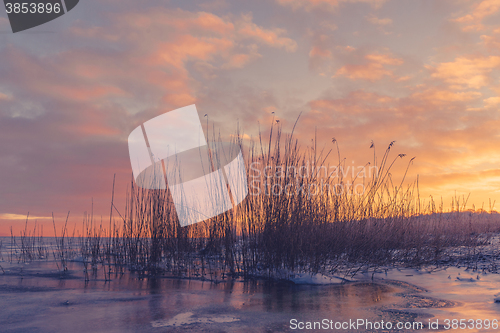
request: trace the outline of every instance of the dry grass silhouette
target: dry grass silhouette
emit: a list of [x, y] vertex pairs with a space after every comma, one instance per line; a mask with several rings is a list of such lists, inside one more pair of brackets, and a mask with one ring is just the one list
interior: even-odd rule
[[[302, 148], [292, 133], [285, 136], [277, 123], [271, 126], [268, 137], [259, 136], [257, 141], [245, 146], [241, 135], [237, 134], [233, 140], [244, 152], [248, 180], [252, 182], [248, 197], [236, 208], [206, 221], [185, 227], [180, 227], [169, 191], [140, 189], [131, 181], [125, 212], [119, 212], [115, 207], [113, 194], [109, 223], [97, 222], [92, 213], [86, 215], [83, 222], [83, 233], [68, 237], [67, 222], [61, 233], [56, 231], [55, 244], [51, 250], [60, 270], [65, 272], [68, 260], [79, 257], [84, 265], [85, 280], [88, 280], [102, 269], [106, 280], [126, 269], [144, 274], [161, 274], [218, 281], [229, 276], [280, 278], [295, 272], [303, 272], [351, 275], [362, 269], [391, 265], [450, 265], [459, 261], [475, 267], [484, 258], [481, 249], [500, 228], [499, 220], [494, 212], [465, 212], [466, 198], [454, 198], [451, 212], [444, 213], [442, 203], [437, 207], [432, 199], [425, 203], [420, 199], [417, 179], [406, 184], [405, 179], [413, 159], [409, 159], [403, 180], [397, 184], [392, 183], [391, 168], [400, 160], [404, 163], [404, 154], [390, 157], [394, 142], [390, 143], [378, 162], [373, 141], [370, 148], [374, 150], [373, 160], [364, 166], [376, 171], [370, 175], [358, 173], [347, 175], [343, 172], [347, 167], [336, 140], [332, 139], [332, 149], [318, 150], [315, 139], [310, 147]], [[49, 258], [48, 249], [37, 225], [31, 233], [27, 225], [18, 242], [12, 234], [10, 259], [21, 261]], [[324, 164], [334, 156], [337, 162], [334, 166]], [[307, 167], [318, 172], [298, 173]], [[333, 169], [341, 172], [330, 174], [323, 171]], [[364, 190], [356, 193], [359, 183]], [[212, 142], [217, 143], [220, 139], [213, 137]], [[18, 255], [13, 258], [13, 247]]]

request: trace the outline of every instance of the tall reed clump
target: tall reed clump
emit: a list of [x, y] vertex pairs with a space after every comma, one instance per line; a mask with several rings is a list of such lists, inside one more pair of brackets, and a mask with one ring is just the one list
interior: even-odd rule
[[[112, 267], [125, 265], [134, 271], [150, 274], [163, 273], [216, 280], [225, 278], [229, 275], [250, 277], [255, 276], [282, 277], [295, 272], [318, 272], [355, 271], [360, 268], [391, 264], [415, 265], [451, 262], [450, 247], [468, 248], [467, 257], [477, 255], [478, 246], [487, 242], [488, 232], [499, 231], [499, 224], [489, 219], [480, 222], [464, 219], [465, 203], [457, 201], [454, 213], [444, 213], [442, 207], [437, 208], [432, 200], [425, 205], [418, 194], [418, 179], [405, 185], [406, 174], [413, 160], [409, 159], [403, 179], [397, 184], [393, 183], [391, 168], [404, 154], [390, 158], [394, 142], [389, 144], [379, 162], [374, 152], [373, 161], [367, 163], [362, 171], [352, 174], [341, 155], [338, 142], [332, 138], [331, 149], [319, 150], [315, 139], [311, 146], [302, 148], [293, 133], [284, 136], [280, 126], [272, 125], [268, 137], [259, 136], [258, 141], [245, 146], [241, 135], [236, 135], [233, 142], [244, 151], [249, 191], [247, 198], [237, 207], [206, 221], [181, 228], [169, 190], [151, 190], [139, 188], [132, 180], [124, 214], [119, 213], [113, 203], [109, 231], [88, 225], [84, 253], [92, 252], [92, 265], [105, 259], [97, 253], [104, 246], [110, 273]], [[108, 232], [106, 245], [101, 244], [100, 235]], [[113, 213], [118, 213], [122, 227], [117, 227]], [[212, 138], [212, 143], [217, 144], [221, 138]]]
[[[112, 273], [118, 274], [125, 267], [140, 274], [162, 274], [219, 281], [231, 276], [281, 278], [298, 272], [355, 274], [358, 270], [383, 265], [399, 265], [452, 264], [459, 260], [466, 260], [470, 266], [477, 266], [482, 258], [482, 246], [487, 243], [493, 233], [500, 231], [500, 222], [494, 213], [470, 214], [465, 213], [466, 199], [454, 198], [452, 212], [444, 212], [442, 203], [437, 207], [432, 199], [426, 202], [421, 200], [418, 189], [418, 178], [410, 182], [405, 180], [413, 159], [408, 160], [403, 179], [395, 184], [391, 172], [394, 164], [406, 156], [401, 154], [391, 157], [394, 142], [389, 143], [378, 161], [373, 141], [370, 148], [374, 150], [373, 159], [354, 173], [341, 154], [338, 142], [333, 138], [329, 148], [319, 149], [316, 138], [308, 147], [302, 147], [292, 132], [286, 135], [274, 121], [266, 138], [261, 133], [256, 141], [245, 144], [239, 132], [234, 136], [232, 144], [243, 151], [249, 192], [245, 200], [231, 210], [205, 221], [184, 227], [180, 226], [171, 193], [167, 190], [155, 190], [139, 188], [132, 179], [127, 195], [125, 211], [119, 212], [114, 203], [114, 180], [109, 227], [102, 220], [97, 224], [92, 214], [85, 216], [79, 244], [86, 281], [102, 267], [106, 281], [111, 279]], [[61, 237], [56, 237], [56, 249], [54, 255], [64, 271], [73, 246], [64, 227]], [[32, 236], [25, 231], [21, 243], [21, 258], [30, 258], [33, 251]], [[220, 163], [216, 152], [209, 149], [210, 171], [214, 171]], [[217, 146], [222, 139], [212, 136], [210, 146]], [[212, 193], [214, 199], [220, 194]]]
[[[365, 174], [346, 177], [347, 165], [341, 157], [337, 141], [332, 139], [333, 149], [318, 151], [315, 140], [312, 146], [302, 150], [292, 133], [283, 139], [280, 128], [274, 134], [271, 128], [267, 144], [260, 142], [260, 146], [250, 146], [248, 154], [248, 165], [251, 194], [238, 212], [241, 230], [246, 267], [245, 271], [251, 273], [264, 270], [273, 274], [282, 271], [322, 271], [346, 262], [385, 262], [393, 257], [392, 251], [408, 245], [397, 240], [397, 230], [408, 229], [402, 225], [414, 214], [415, 199], [412, 187], [403, 190], [403, 182], [394, 188], [389, 171], [397, 159], [405, 156], [401, 155], [389, 162], [389, 155], [393, 142], [386, 150], [380, 164], [369, 167], [376, 172], [369, 178]], [[337, 164], [332, 166], [325, 164], [332, 151], [336, 152]]]
[[[242, 248], [245, 265], [244, 273], [267, 272], [274, 276], [280, 272], [301, 271], [316, 272], [334, 271], [339, 268], [382, 265], [402, 263], [416, 265], [448, 261], [446, 250], [452, 247], [464, 246], [469, 249], [485, 243], [490, 231], [500, 231], [499, 219], [487, 223], [469, 220], [464, 220], [463, 212], [466, 203], [455, 198], [453, 214], [443, 214], [443, 209], [437, 210], [432, 200], [425, 206], [418, 193], [418, 179], [405, 186], [405, 179], [414, 158], [409, 160], [402, 180], [397, 185], [393, 182], [391, 170], [396, 161], [405, 157], [402, 153], [391, 159], [390, 154], [394, 141], [389, 144], [378, 163], [374, 152], [373, 163], [367, 163], [361, 170], [346, 177], [347, 163], [342, 159], [337, 141], [332, 139], [333, 148], [329, 150], [318, 150], [315, 139], [312, 146], [302, 149], [292, 133], [283, 138], [279, 127], [275, 134], [272, 127], [267, 142], [249, 148], [247, 156], [250, 186], [256, 195], [250, 195], [240, 208], [235, 219], [241, 227]], [[337, 164], [332, 166], [325, 163], [332, 152], [337, 156]], [[376, 149], [372, 141], [371, 148]]]

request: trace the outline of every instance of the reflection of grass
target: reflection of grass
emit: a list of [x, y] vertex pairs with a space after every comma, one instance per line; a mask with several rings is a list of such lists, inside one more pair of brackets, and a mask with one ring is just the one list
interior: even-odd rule
[[75, 236], [73, 231], [73, 237], [68, 237], [68, 233], [67, 226], [69, 215], [69, 211], [65, 223], [64, 227], [62, 230], [60, 237], [57, 236], [57, 232], [54, 217], [52, 214], [55, 241], [56, 247], [53, 252], [53, 256], [56, 262], [58, 270], [64, 273], [68, 270], [67, 263], [73, 253], [73, 241]]
[[28, 217], [26, 220], [25, 229], [21, 232], [20, 239], [20, 254], [18, 260], [19, 261], [25, 262], [37, 259], [44, 259], [47, 255], [47, 251], [44, 243], [43, 234], [43, 227], [38, 228], [36, 221], [32, 231], [28, 229]]
[[[181, 228], [169, 192], [164, 190], [150, 190], [139, 188], [132, 182], [127, 197], [126, 211], [122, 214], [116, 209], [112, 198], [109, 228], [104, 228], [102, 222], [96, 223], [92, 213], [84, 218], [83, 233], [78, 239], [78, 251], [82, 258], [86, 280], [90, 279], [90, 271], [96, 276], [100, 264], [107, 280], [124, 267], [142, 274], [168, 273], [173, 275], [216, 280], [225, 279], [228, 275], [249, 277], [254, 276], [278, 277], [290, 272], [354, 273], [358, 270], [386, 265], [448, 265], [459, 259], [476, 268], [481, 257], [481, 246], [487, 243], [492, 233], [500, 231], [500, 224], [495, 214], [487, 213], [475, 214], [464, 212], [466, 201], [454, 198], [452, 213], [444, 213], [442, 204], [437, 208], [432, 200], [426, 204], [420, 200], [417, 181], [404, 185], [404, 179], [394, 185], [390, 170], [402, 154], [390, 160], [390, 153], [394, 143], [389, 144], [379, 162], [374, 153], [373, 162], [367, 164], [377, 171], [370, 177], [362, 174], [348, 176], [340, 172], [334, 175], [311, 173], [299, 175], [293, 171], [309, 165], [312, 170], [320, 169], [334, 152], [337, 162], [333, 167], [346, 170], [346, 162], [341, 156], [337, 140], [332, 140], [332, 149], [318, 150], [315, 140], [311, 147], [301, 148], [292, 135], [284, 136], [279, 127], [272, 126], [267, 140], [260, 136], [257, 144], [252, 144], [244, 150], [248, 180], [254, 182], [249, 195], [237, 208], [204, 222]], [[56, 241], [54, 256], [65, 270], [67, 260], [76, 254], [76, 244], [72, 243], [65, 226]], [[26, 229], [21, 238], [21, 258], [33, 259], [36, 246], [35, 232], [27, 235]], [[255, 171], [255, 165], [266, 168], [268, 174], [275, 174], [282, 167], [293, 172], [277, 177], [266, 177], [264, 173]], [[325, 191], [319, 193], [308, 190], [320, 186], [325, 189], [343, 189], [342, 192]], [[272, 188], [289, 189], [273, 195], [266, 194]], [[355, 194], [355, 184], [362, 184], [365, 191]], [[235, 143], [244, 147], [238, 135]]]

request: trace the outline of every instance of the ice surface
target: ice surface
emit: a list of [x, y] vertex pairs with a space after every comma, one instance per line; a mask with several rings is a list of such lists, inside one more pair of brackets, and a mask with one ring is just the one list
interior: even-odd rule
[[[488, 273], [465, 268], [453, 267], [438, 269], [434, 268], [423, 269], [394, 269], [374, 274], [374, 281], [387, 281], [391, 280], [402, 281], [427, 289], [426, 296], [455, 302], [456, 306], [443, 308], [431, 309], [430, 313], [442, 321], [446, 319], [466, 319], [483, 320], [487, 319], [491, 320], [495, 319], [500, 320], [500, 305], [496, 299], [500, 299], [500, 274]], [[482, 330], [474, 329], [467, 329], [463, 332], [482, 332]]]

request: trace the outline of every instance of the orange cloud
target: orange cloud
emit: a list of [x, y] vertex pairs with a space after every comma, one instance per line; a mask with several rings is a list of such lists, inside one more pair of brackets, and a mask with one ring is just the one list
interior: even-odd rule
[[[29, 215], [13, 214], [6, 213], [4, 214], [0, 214], [0, 220], [26, 220], [28, 216]], [[43, 219], [52, 219], [52, 216], [30, 216], [28, 217], [32, 220]]]
[[[500, 169], [491, 169], [489, 170], [483, 170], [475, 172], [466, 171], [434, 174], [426, 175], [425, 180], [428, 186], [445, 188], [456, 189], [456, 184], [459, 184], [469, 190], [484, 189], [491, 186], [492, 188], [496, 190], [500, 184]], [[491, 183], [495, 180], [495, 184]]]
[[280, 36], [286, 32], [284, 29], [265, 29], [256, 25], [256, 24], [252, 22], [252, 16], [250, 15], [243, 16], [242, 22], [239, 25], [237, 32], [241, 38], [250, 38], [262, 42], [267, 45], [273, 47], [281, 48], [285, 48], [289, 52], [294, 52], [297, 48], [297, 44], [294, 40], [284, 37]]
[[308, 11], [317, 8], [326, 8], [332, 10], [336, 9], [338, 7], [343, 3], [366, 3], [370, 5], [375, 8], [381, 7], [387, 0], [277, 0], [281, 5], [285, 5], [290, 6], [294, 9], [303, 8]]
[[388, 18], [380, 19], [375, 16], [375, 15], [372, 14], [366, 17], [366, 19], [371, 23], [375, 25], [381, 26], [385, 26], [392, 25], [393, 22], [392, 19]]
[[[252, 55], [246, 54], [235, 54], [230, 57], [230, 58], [228, 62], [225, 66], [225, 68], [241, 68], [249, 62], [253, 58]], [[261, 55], [256, 55], [259, 56]]]
[[1, 93], [0, 91], [0, 100], [11, 100], [12, 98], [12, 96], [8, 95], [9, 94]]
[[213, 56], [221, 54], [223, 55], [228, 53], [234, 46], [233, 41], [222, 38], [201, 38], [190, 35], [182, 35], [167, 43], [161, 43], [152, 57], [155, 65], [160, 65], [166, 63], [178, 68], [183, 68], [185, 62], [192, 60], [202, 60], [206, 61], [211, 60]]
[[175, 28], [176, 32], [182, 34], [183, 32], [202, 33], [210, 33], [227, 34], [233, 32], [235, 28], [233, 23], [211, 13], [203, 12], [193, 12], [185, 11], [180, 9], [172, 10], [160, 9], [156, 8], [145, 11], [134, 11], [116, 14], [116, 19], [124, 19], [127, 26], [133, 29], [138, 29], [143, 30], [153, 28], [164, 28], [168, 27]]
[[399, 66], [404, 63], [401, 59], [390, 57], [392, 56], [381, 54], [370, 54], [365, 56], [365, 63], [360, 65], [348, 64], [343, 66], [336, 72], [335, 76], [343, 76], [354, 80], [359, 79], [371, 81], [381, 80], [385, 76], [393, 76], [393, 71], [385, 67], [385, 65], [395, 66]]
[[[330, 34], [319, 32], [312, 32], [312, 46], [309, 52], [309, 68], [313, 70], [324, 70], [323, 65], [330, 63], [333, 58], [333, 51], [332, 53], [333, 42]], [[322, 72], [321, 75], [325, 75]]]
[[309, 53], [309, 56], [313, 58], [316, 57], [324, 58], [328, 58], [332, 56], [332, 54], [330, 50], [324, 49], [318, 46], [314, 46]]
[[500, 41], [499, 41], [497, 36], [495, 36], [481, 35], [480, 37], [483, 43], [489, 51], [500, 51]]
[[463, 16], [453, 20], [453, 21], [464, 24], [463, 31], [478, 31], [486, 29], [482, 23], [483, 19], [487, 17], [497, 13], [500, 8], [500, 0], [484, 0], [473, 5], [472, 13]]
[[433, 71], [431, 77], [443, 80], [454, 88], [459, 89], [468, 88], [479, 89], [490, 84], [491, 80], [490, 73], [495, 69], [500, 67], [500, 56], [477, 56], [475, 57], [457, 57], [453, 62], [440, 63], [434, 69], [430, 66], [425, 66], [429, 69]]
[[500, 97], [491, 97], [483, 100], [485, 106], [488, 107], [495, 107], [500, 104]]
[[417, 99], [425, 100], [433, 104], [446, 104], [456, 102], [466, 102], [478, 99], [483, 95], [478, 92], [455, 92], [444, 90], [437, 89], [434, 87], [421, 92], [414, 93], [409, 97]]
[[201, 13], [197, 13], [197, 16], [188, 20], [178, 21], [176, 25], [196, 26], [204, 30], [215, 32], [221, 34], [225, 34], [234, 31], [234, 24], [230, 22], [226, 22], [221, 18], [213, 14], [204, 12], [199, 12]]

